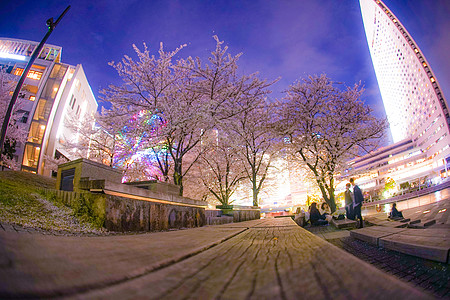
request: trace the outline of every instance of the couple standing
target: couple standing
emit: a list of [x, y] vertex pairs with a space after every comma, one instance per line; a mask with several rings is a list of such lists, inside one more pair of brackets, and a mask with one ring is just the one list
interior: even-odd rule
[[[355, 216], [359, 219], [360, 225], [359, 223], [359, 228], [363, 228], [363, 222], [361, 212], [362, 205], [364, 198], [361, 189], [354, 183], [354, 178], [350, 178], [350, 182], [346, 184], [345, 199], [345, 203], [346, 215], [348, 219], [355, 220]], [[353, 193], [350, 189], [350, 186], [353, 186]]]

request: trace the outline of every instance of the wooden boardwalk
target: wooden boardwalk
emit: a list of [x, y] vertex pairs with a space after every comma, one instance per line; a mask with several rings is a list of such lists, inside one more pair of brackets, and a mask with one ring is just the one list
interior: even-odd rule
[[62, 237], [0, 232], [0, 255], [9, 259], [11, 263], [0, 265], [0, 298], [47, 297], [63, 297], [82, 299], [380, 299], [429, 299], [429, 296], [345, 252], [296, 225], [291, 218], [278, 218], [243, 222], [177, 231], [113, 237]]

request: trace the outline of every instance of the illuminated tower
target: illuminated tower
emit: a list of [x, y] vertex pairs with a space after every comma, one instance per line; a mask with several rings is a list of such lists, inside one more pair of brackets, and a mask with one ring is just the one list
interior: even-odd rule
[[398, 19], [386, 6], [381, 0], [360, 0], [361, 11], [370, 52], [384, 105], [394, 142], [409, 138], [428, 151], [432, 147], [437, 151], [442, 150], [449, 142], [449, 126], [450, 120], [448, 106], [437, 80], [423, 54], [416, 43]]

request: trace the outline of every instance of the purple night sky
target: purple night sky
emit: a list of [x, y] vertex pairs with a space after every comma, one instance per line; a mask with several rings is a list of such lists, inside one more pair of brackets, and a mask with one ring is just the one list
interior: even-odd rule
[[[205, 1], [198, 0], [176, 1], [107, 1], [103, 0], [93, 1], [80, 0], [72, 2], [60, 1], [17, 0], [0, 2], [0, 37], [40, 41], [46, 32], [45, 22], [49, 17], [57, 18], [68, 5], [73, 6], [49, 38], [48, 43], [63, 46], [62, 61], [74, 65], [82, 63], [95, 96], [99, 99], [99, 91], [110, 83], [119, 83], [118, 76], [108, 62], [120, 60], [125, 54], [133, 56], [132, 43], [141, 48], [144, 41], [153, 53], [157, 53], [160, 41], [164, 43], [166, 50], [173, 50], [181, 44], [189, 45], [179, 53], [183, 56], [198, 56], [205, 59], [216, 46], [212, 36], [216, 35], [227, 44], [232, 54], [243, 52], [239, 65], [242, 72], [249, 73], [259, 71], [262, 78], [274, 79], [281, 76], [280, 82], [273, 86], [273, 98], [280, 98], [283, 90], [296, 79], [308, 75], [326, 73], [334, 80], [350, 85], [361, 80], [366, 88], [364, 97], [380, 116], [385, 115], [371, 62], [358, 1], [338, 1], [332, 0], [310, 1]], [[420, 47], [431, 66], [447, 98], [450, 92], [450, 61], [448, 52], [450, 48], [450, 36], [448, 32], [450, 25], [450, 0], [384, 0], [386, 4], [405, 26]]]

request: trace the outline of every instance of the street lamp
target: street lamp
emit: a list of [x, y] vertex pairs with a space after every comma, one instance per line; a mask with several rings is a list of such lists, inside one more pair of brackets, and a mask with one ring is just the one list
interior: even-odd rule
[[46, 25], [48, 26], [48, 30], [46, 34], [40, 43], [34, 51], [25, 69], [22, 74], [20, 79], [16, 87], [8, 107], [1, 130], [0, 135], [0, 161], [3, 161], [2, 156], [6, 134], [8, 126], [10, 120], [13, 107], [18, 97], [20, 91], [23, 85], [25, 79], [29, 71], [35, 60], [40, 53], [45, 43], [50, 35], [62, 18], [70, 8], [70, 4], [58, 18], [55, 23], [52, 17], [46, 21]]

